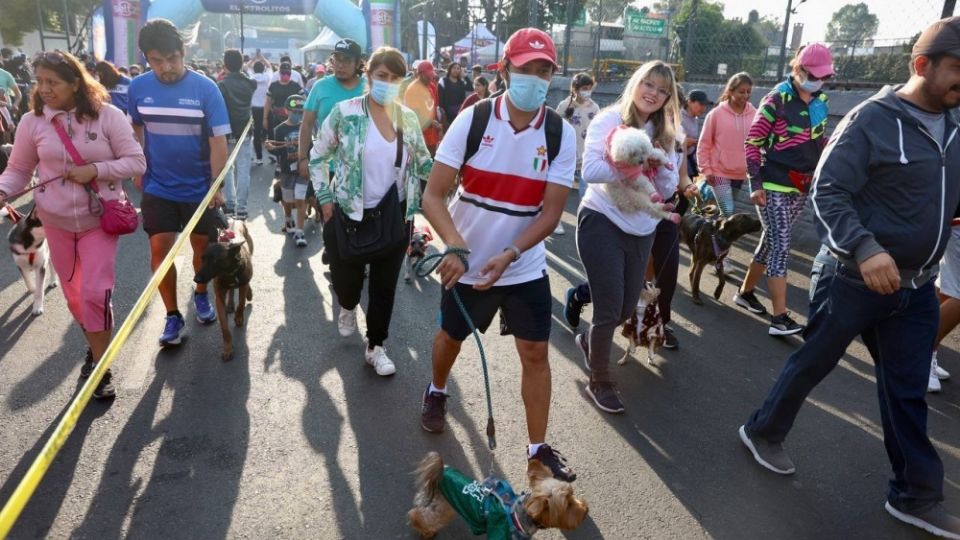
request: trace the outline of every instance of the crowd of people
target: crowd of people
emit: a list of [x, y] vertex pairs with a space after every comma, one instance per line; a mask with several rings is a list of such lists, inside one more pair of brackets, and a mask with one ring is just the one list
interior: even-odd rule
[[[148, 68], [122, 67], [59, 51], [40, 53], [30, 62], [4, 48], [0, 82], [0, 129], [14, 147], [0, 179], [0, 204], [38, 179], [33, 196], [69, 308], [89, 344], [80, 375], [87, 378], [110, 342], [113, 325], [111, 302], [118, 237], [102, 229], [94, 200], [123, 198], [126, 178], [142, 192], [140, 209], [155, 271], [235, 151], [237, 158], [190, 237], [194, 273], [226, 217], [247, 220], [251, 168], [262, 165], [264, 148], [276, 163], [275, 199], [283, 205], [283, 229], [299, 247], [307, 245], [303, 224], [312, 211], [322, 226], [323, 252], [338, 305], [337, 326], [342, 337], [358, 332], [357, 309], [367, 282], [365, 361], [382, 377], [398, 371], [386, 349], [398, 280], [413, 221], [422, 213], [442, 242], [440, 319], [432, 346], [432, 377], [424, 386], [420, 414], [424, 431], [445, 431], [448, 378], [473, 325], [485, 332], [499, 313], [500, 334], [513, 336], [521, 366], [521, 391], [528, 433], [527, 455], [544, 463], [558, 479], [573, 481], [577, 472], [546, 440], [552, 387], [548, 355], [553, 309], [544, 239], [565, 232], [560, 222], [570, 190], [576, 186], [579, 202], [575, 240], [587, 280], [565, 292], [564, 320], [576, 330], [585, 306], [592, 303], [591, 325], [574, 339], [590, 376], [586, 391], [597, 408], [613, 414], [625, 411], [609, 369], [615, 330], [633, 314], [647, 281], [656, 281], [667, 350], [680, 347], [669, 321], [679, 266], [679, 224], [624, 206], [610, 187], [648, 177], [659, 197], [683, 211], [691, 199], [711, 194], [721, 217], [736, 213], [734, 193], [746, 187], [764, 229], [734, 303], [758, 315], [769, 312], [756, 293], [764, 275], [771, 303], [769, 335], [804, 335], [762, 406], [739, 429], [739, 437], [759, 465], [782, 475], [796, 472], [783, 443], [806, 396], [834, 368], [855, 336], [864, 339], [875, 364], [885, 445], [894, 471], [885, 509], [898, 519], [948, 538], [960, 538], [960, 522], [943, 508], [943, 466], [927, 434], [925, 393], [949, 375], [937, 363], [936, 346], [960, 320], [960, 235], [950, 231], [960, 203], [958, 122], [954, 110], [960, 103], [960, 18], [949, 18], [928, 27], [914, 45], [907, 84], [886, 88], [855, 108], [828, 134], [828, 98], [822, 86], [835, 75], [830, 49], [816, 42], [799, 49], [788, 75], [753, 107], [751, 74], [733, 74], [715, 105], [700, 89], [684, 93], [668, 63], [647, 61], [632, 74], [615, 103], [602, 109], [591, 97], [596, 81], [585, 72], [572, 77], [568, 95], [552, 109], [545, 100], [559, 66], [554, 41], [538, 28], [519, 29], [506, 43], [500, 63], [483, 67], [452, 61], [441, 72], [428, 59], [409, 64], [401, 51], [383, 46], [368, 56], [350, 39], [339, 41], [328, 61], [301, 69], [285, 57], [275, 66], [258, 51], [252, 58], [228, 49], [218, 66], [188, 66], [182, 36], [168, 20], [152, 20], [141, 29], [138, 43]], [[823, 244], [812, 268], [808, 325], [802, 327], [786, 310], [787, 273], [792, 229], [810, 202]], [[642, 130], [666, 158], [626, 165], [611, 158], [611, 133], [624, 126]], [[159, 342], [163, 348], [180, 344], [186, 329], [174, 265], [159, 284], [166, 315]], [[204, 283], [197, 283], [191, 299], [199, 324], [217, 319]], [[109, 369], [93, 394], [97, 399], [115, 396]]]

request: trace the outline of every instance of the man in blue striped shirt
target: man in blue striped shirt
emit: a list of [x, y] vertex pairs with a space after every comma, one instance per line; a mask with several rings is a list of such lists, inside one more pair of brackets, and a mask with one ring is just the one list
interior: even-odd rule
[[[139, 46], [152, 70], [131, 82], [128, 92], [129, 112], [137, 136], [143, 145], [147, 159], [147, 172], [136, 182], [143, 193], [141, 206], [145, 230], [150, 237], [151, 266], [154, 271], [170, 251], [176, 239], [206, 194], [213, 180], [221, 173], [227, 158], [226, 136], [232, 132], [223, 96], [213, 81], [184, 67], [184, 44], [175, 26], [167, 20], [157, 19], [147, 23], [140, 32]], [[172, 266], [160, 284], [159, 291], [167, 312], [165, 327], [159, 341], [161, 346], [178, 345], [184, 334], [185, 320], [178, 309], [176, 290], [176, 267]], [[218, 192], [190, 237], [195, 272], [199, 270], [203, 253], [211, 236], [217, 234], [215, 207], [223, 205], [223, 195]], [[197, 284], [194, 296], [197, 322], [208, 325], [217, 319], [208, 297], [205, 284]]]

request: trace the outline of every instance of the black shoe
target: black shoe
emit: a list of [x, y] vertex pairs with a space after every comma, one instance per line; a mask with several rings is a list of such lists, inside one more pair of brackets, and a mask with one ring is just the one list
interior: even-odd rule
[[734, 302], [739, 306], [744, 308], [754, 313], [763, 315], [767, 313], [766, 309], [763, 305], [756, 297], [754, 291], [744, 292], [738, 292], [733, 297]]
[[331, 262], [329, 253], [325, 247], [321, 255], [321, 260], [322, 264], [326, 265], [330, 265]]
[[941, 503], [937, 503], [923, 511], [905, 511], [896, 509], [890, 502], [885, 502], [885, 509], [895, 518], [909, 524], [922, 529], [936, 536], [945, 538], [960, 539], [960, 519], [948, 513]]
[[601, 382], [597, 383], [591, 382], [586, 387], [587, 394], [591, 397], [597, 407], [606, 412], [613, 414], [618, 414], [624, 412], [624, 407], [616, 393], [613, 382]]
[[424, 393], [423, 397], [421, 413], [421, 425], [424, 430], [431, 433], [439, 433], [444, 430], [445, 418], [445, 414], [447, 395], [439, 392], [430, 392], [429, 384]]
[[679, 345], [676, 337], [673, 331], [669, 326], [664, 326], [664, 340], [663, 347], [670, 350], [677, 349]]
[[535, 455], [527, 459], [536, 459], [549, 468], [556, 479], [567, 482], [572, 482], [576, 480], [577, 476], [571, 467], [567, 465], [566, 460], [559, 451], [555, 450], [546, 444], [542, 444], [538, 449]]
[[802, 332], [804, 327], [795, 322], [789, 315], [789, 311], [778, 316], [772, 317], [768, 333], [773, 336], [786, 336], [796, 334]]
[[108, 369], [93, 393], [93, 397], [96, 399], [109, 399], [115, 397], [115, 390], [112, 384], [112, 372]]
[[586, 333], [581, 333], [583, 334], [578, 334], [575, 338], [575, 342], [582, 354], [584, 361], [584, 365], [587, 371], [590, 372], [591, 368], [589, 360], [589, 341]]
[[566, 291], [565, 300], [565, 305], [563, 311], [563, 315], [567, 323], [574, 329], [578, 327], [581, 319], [581, 315], [585, 304], [576, 298], [576, 287], [571, 287]]
[[86, 354], [84, 362], [81, 368], [80, 375], [80, 379], [85, 379], [89, 377], [93, 370], [95, 366], [93, 359], [92, 350], [88, 347]]

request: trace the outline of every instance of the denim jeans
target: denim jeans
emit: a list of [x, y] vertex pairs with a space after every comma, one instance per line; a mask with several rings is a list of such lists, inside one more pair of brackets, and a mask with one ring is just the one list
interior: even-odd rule
[[[932, 281], [917, 289], [901, 289], [890, 295], [883, 295], [869, 290], [856, 274], [843, 266], [824, 264], [811, 293], [810, 319], [804, 335], [805, 343], [791, 356], [761, 408], [753, 413], [745, 426], [749, 434], [773, 442], [780, 442], [785, 439], [803, 402], [813, 389], [837, 364], [854, 338], [860, 335], [874, 360], [885, 447], [895, 475], [889, 484], [888, 501], [898, 509], [906, 511], [922, 510], [943, 498], [943, 465], [927, 435], [927, 406], [925, 400], [931, 353], [930, 345], [936, 334], [939, 320], [939, 306]], [[817, 262], [827, 262], [820, 253]]]
[[[246, 213], [247, 207], [247, 200], [249, 191], [251, 163], [253, 147], [251, 139], [249, 135], [243, 142], [233, 166], [226, 175], [224, 181], [224, 195], [227, 209], [240, 213]], [[237, 142], [229, 142], [228, 147], [228, 156], [236, 146]]]

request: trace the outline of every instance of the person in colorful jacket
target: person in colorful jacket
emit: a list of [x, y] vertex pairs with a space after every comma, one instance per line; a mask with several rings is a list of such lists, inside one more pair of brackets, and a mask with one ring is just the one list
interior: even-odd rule
[[751, 200], [756, 204], [763, 226], [763, 233], [743, 283], [733, 299], [736, 304], [754, 313], [765, 314], [766, 309], [755, 296], [754, 290], [762, 275], [766, 273], [773, 309], [768, 333], [776, 337], [800, 333], [804, 328], [792, 319], [786, 309], [786, 275], [792, 229], [806, 202], [808, 189], [816, 167], [827, 141], [828, 98], [821, 90], [825, 80], [835, 75], [831, 53], [824, 44], [814, 43], [802, 48], [791, 62], [792, 75], [763, 98], [747, 137], [745, 145], [748, 178], [750, 182]]
[[[420, 209], [420, 182], [427, 179], [432, 166], [432, 160], [423, 139], [417, 114], [397, 102], [399, 84], [407, 70], [402, 54], [392, 47], [381, 47], [372, 54], [367, 65], [367, 78], [370, 82], [370, 90], [362, 96], [337, 103], [323, 123], [320, 134], [311, 151], [310, 170], [319, 205], [334, 203], [350, 220], [361, 221], [366, 209], [375, 208], [392, 189], [395, 183], [401, 201], [406, 201], [406, 218], [411, 219]], [[406, 247], [402, 246], [394, 252], [369, 262], [366, 361], [382, 376], [392, 375], [397, 370], [383, 348], [392, 315], [396, 287]], [[329, 254], [332, 284], [341, 308], [338, 320], [339, 333], [345, 337], [353, 334], [357, 328], [356, 308], [360, 300], [364, 279], [364, 263], [344, 261], [337, 252], [335, 227], [323, 227], [325, 251]], [[328, 185], [318, 169], [326, 166], [328, 158], [335, 158], [336, 168], [333, 181]], [[395, 169], [398, 139], [398, 126], [402, 132], [403, 154], [398, 178]]]
[[[8, 166], [0, 177], [0, 206], [11, 195], [25, 188], [35, 173], [41, 181], [50, 181], [32, 192], [37, 212], [43, 224], [53, 266], [59, 278], [69, 310], [83, 331], [89, 347], [80, 374], [81, 379], [88, 377], [111, 341], [113, 323], [112, 302], [118, 236], [104, 231], [100, 225], [99, 217], [93, 213], [88, 185], [96, 181], [103, 199], [118, 199], [123, 193], [122, 179], [143, 174], [146, 168], [145, 156], [124, 113], [109, 103], [107, 90], [92, 78], [77, 59], [67, 52], [44, 52], [33, 64], [37, 84], [31, 98], [31, 111], [23, 116]], [[79, 167], [73, 163], [53, 123], [61, 126], [87, 164]], [[98, 400], [115, 396], [111, 371], [107, 370], [93, 394]]]

